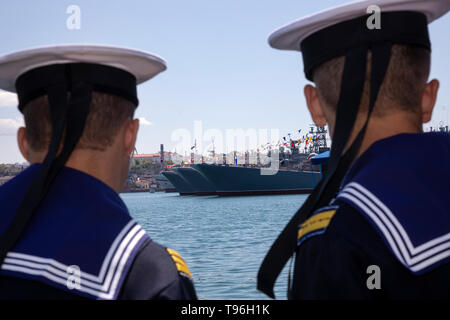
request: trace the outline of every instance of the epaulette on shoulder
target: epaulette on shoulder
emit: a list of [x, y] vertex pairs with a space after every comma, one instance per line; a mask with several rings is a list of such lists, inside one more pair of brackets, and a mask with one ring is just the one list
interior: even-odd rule
[[312, 216], [299, 226], [297, 238], [297, 245], [299, 245], [306, 240], [313, 236], [324, 234], [328, 226], [336, 212], [339, 206], [327, 206], [320, 209], [314, 212]]
[[185, 261], [177, 251], [167, 248], [167, 251], [170, 255], [175, 264], [177, 269], [180, 274], [189, 278], [192, 280], [193, 278], [191, 274]]

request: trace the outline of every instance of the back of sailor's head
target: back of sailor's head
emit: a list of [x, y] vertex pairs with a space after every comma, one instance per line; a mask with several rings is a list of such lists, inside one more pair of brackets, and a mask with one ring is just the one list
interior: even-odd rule
[[[359, 80], [350, 85], [349, 78], [358, 79], [358, 75], [363, 75], [365, 80], [360, 111], [366, 111], [369, 105], [370, 87], [371, 79], [382, 80], [382, 85], [376, 97], [376, 105], [372, 112], [374, 116], [386, 114], [390, 111], [395, 112], [399, 110], [416, 112], [420, 104], [421, 93], [429, 76], [431, 46], [427, 25], [445, 14], [450, 8], [450, 0], [361, 0], [325, 10], [305, 17], [279, 28], [270, 35], [269, 42], [272, 47], [284, 50], [302, 51], [305, 76], [317, 85], [319, 96], [324, 104], [336, 110], [339, 100], [356, 94]], [[387, 49], [375, 61], [380, 70], [385, 61], [389, 66], [385, 73], [373, 74], [372, 70], [373, 50], [381, 51], [383, 47]], [[347, 83], [342, 83], [343, 73], [346, 61], [353, 74], [347, 78]], [[343, 85], [354, 86], [356, 90], [349, 90], [340, 96]], [[359, 61], [365, 55], [367, 50], [367, 62], [364, 70]], [[377, 91], [377, 85], [371, 89]]]
[[[83, 132], [77, 145], [76, 149], [99, 151], [104, 151], [109, 147], [111, 147], [120, 130], [127, 120], [131, 120], [134, 116], [136, 106], [131, 102], [119, 96], [100, 92], [93, 92], [89, 112]], [[45, 152], [49, 146], [51, 135], [51, 129], [50, 110], [48, 100], [48, 96], [41, 96], [29, 102], [25, 107], [23, 112], [26, 131], [26, 138], [31, 151], [36, 152]]]
[[[430, 72], [431, 52], [426, 48], [410, 45], [405, 45], [395, 44], [392, 48], [392, 54], [390, 59], [389, 66], [378, 96], [376, 104], [373, 111], [373, 116], [380, 117], [399, 111], [408, 112], [420, 115], [420, 107], [423, 90], [426, 84]], [[320, 101], [326, 107], [335, 111], [338, 102], [340, 90], [345, 57], [341, 56], [324, 62], [313, 71], [313, 81], [316, 85]], [[367, 59], [367, 71], [365, 80], [363, 93], [359, 110], [366, 113], [369, 104], [370, 88], [371, 66], [371, 51], [369, 51]]]

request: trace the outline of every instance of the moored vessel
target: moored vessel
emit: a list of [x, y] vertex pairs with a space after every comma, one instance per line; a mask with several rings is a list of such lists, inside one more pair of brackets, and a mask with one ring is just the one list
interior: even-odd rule
[[189, 182], [189, 184], [193, 187], [195, 195], [215, 195], [216, 191], [214, 185], [199, 171], [193, 168], [189, 167], [179, 167], [181, 168], [176, 168], [176, 172]]
[[264, 168], [258, 168], [234, 166], [202, 164], [196, 164], [192, 167], [200, 172], [214, 185], [217, 195], [222, 196], [253, 195], [286, 194], [295, 194], [310, 193], [319, 181], [321, 177], [320, 172], [304, 171], [299, 171], [280, 169], [274, 174], [267, 175], [263, 173]]
[[194, 189], [190, 183], [184, 178], [181, 175], [174, 171], [163, 171], [161, 174], [165, 176], [172, 184], [180, 195], [194, 195], [195, 193]]

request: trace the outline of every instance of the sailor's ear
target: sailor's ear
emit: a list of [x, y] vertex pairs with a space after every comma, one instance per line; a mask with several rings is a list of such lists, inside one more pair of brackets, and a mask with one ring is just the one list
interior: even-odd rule
[[304, 88], [304, 93], [307, 105], [313, 121], [317, 126], [325, 126], [327, 123], [325, 115], [323, 111], [323, 108], [319, 100], [319, 98], [317, 90], [314, 86], [308, 84]]
[[28, 142], [26, 138], [26, 129], [25, 127], [21, 127], [18, 129], [17, 136], [17, 140], [19, 148], [20, 151], [23, 157], [29, 162], [31, 162], [30, 159], [29, 146]]
[[125, 155], [130, 156], [133, 151], [135, 147], [136, 140], [139, 127], [139, 119], [135, 119], [126, 122], [124, 130], [125, 130], [124, 139]]
[[439, 87], [439, 82], [437, 79], [433, 79], [433, 80], [426, 84], [425, 88], [422, 95], [421, 108], [422, 118], [422, 122], [425, 123], [429, 122], [431, 120], [432, 114], [437, 98], [438, 91]]

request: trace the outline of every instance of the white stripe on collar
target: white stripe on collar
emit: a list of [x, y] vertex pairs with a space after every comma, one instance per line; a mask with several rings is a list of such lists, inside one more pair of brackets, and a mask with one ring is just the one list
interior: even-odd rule
[[430, 266], [450, 256], [450, 233], [437, 237], [416, 247], [412, 243], [406, 231], [389, 208], [385, 205], [373, 194], [361, 185], [355, 182], [350, 182], [343, 189], [336, 198], [349, 201], [361, 210], [370, 219], [374, 222], [388, 243], [398, 260], [409, 269], [415, 273], [417, 273]]
[[[99, 275], [94, 275], [81, 271], [81, 281], [79, 291], [89, 294], [99, 299], [112, 299], [116, 297], [120, 288], [117, 287], [125, 266], [133, 250], [139, 242], [146, 234], [145, 230], [132, 219], [122, 230], [116, 238], [110, 248], [102, 264]], [[53, 282], [66, 286], [67, 281], [72, 274], [67, 272], [69, 266], [52, 259], [44, 258], [26, 254], [14, 252], [9, 252], [1, 268], [2, 269], [35, 276], [42, 276]]]

